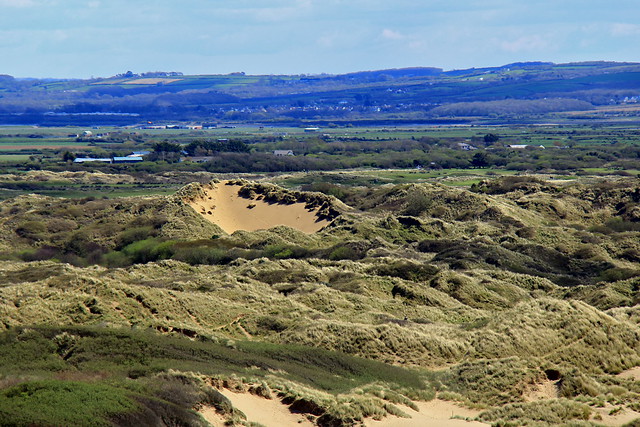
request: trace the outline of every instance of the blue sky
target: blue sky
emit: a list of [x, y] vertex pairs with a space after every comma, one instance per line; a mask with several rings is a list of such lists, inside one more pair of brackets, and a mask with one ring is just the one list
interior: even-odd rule
[[637, 0], [422, 0], [178, 0], [0, 0], [0, 73], [23, 77], [104, 77], [127, 71], [181, 71], [187, 74], [213, 74], [243, 71], [249, 74], [293, 74], [342, 73], [356, 71], [417, 66], [430, 66], [451, 69], [502, 65], [520, 61], [542, 61], [565, 62], [592, 60], [640, 61], [640, 9]]

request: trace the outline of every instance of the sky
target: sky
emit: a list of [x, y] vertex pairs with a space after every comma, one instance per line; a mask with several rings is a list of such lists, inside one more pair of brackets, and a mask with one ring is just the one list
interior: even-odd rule
[[188, 74], [223, 74], [242, 71], [248, 74], [336, 74], [359, 71], [409, 67], [437, 67], [445, 70], [504, 65], [512, 62], [547, 61], [559, 63], [596, 60], [640, 62], [640, 8], [635, 0], [252, 0], [0, 0], [0, 73], [21, 77], [81, 78], [106, 77], [125, 72], [178, 71]]

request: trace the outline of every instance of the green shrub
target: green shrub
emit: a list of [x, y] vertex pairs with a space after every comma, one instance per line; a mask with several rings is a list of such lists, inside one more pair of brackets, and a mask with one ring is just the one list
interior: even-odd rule
[[104, 247], [95, 241], [92, 235], [86, 232], [78, 231], [71, 236], [66, 242], [63, 247], [63, 251], [68, 254], [76, 255], [78, 257], [86, 260], [90, 264], [99, 263], [102, 257], [108, 250]]
[[109, 252], [103, 256], [102, 263], [108, 267], [113, 268], [119, 268], [128, 266], [132, 263], [130, 258], [122, 252], [118, 251]]
[[403, 214], [411, 216], [419, 216], [424, 213], [432, 206], [433, 202], [431, 198], [421, 190], [414, 190], [408, 194], [406, 200], [406, 205]]
[[184, 247], [176, 248], [172, 258], [193, 265], [203, 264], [208, 265], [226, 264], [233, 260], [233, 259], [226, 250], [222, 249], [203, 246], [198, 247]]
[[141, 227], [137, 227], [125, 230], [118, 235], [116, 239], [116, 248], [121, 249], [134, 242], [149, 239], [147, 238], [155, 237], [157, 234], [154, 229], [150, 226], [145, 226]]
[[620, 217], [615, 217], [605, 222], [606, 227], [607, 227], [615, 232], [623, 232], [636, 231], [640, 231], [640, 222], [634, 222], [626, 220]]
[[353, 249], [349, 247], [345, 246], [338, 246], [331, 251], [327, 257], [331, 260], [355, 260], [360, 258], [359, 254]]
[[133, 411], [137, 408], [137, 404], [129, 398], [124, 390], [118, 388], [100, 384], [46, 380], [25, 383], [0, 391], [0, 426], [59, 425], [90, 426], [107, 426], [112, 424], [107, 420], [110, 416]]
[[611, 282], [619, 281], [628, 279], [640, 275], [640, 271], [635, 269], [623, 268], [614, 267], [601, 272], [599, 278], [604, 281]]
[[406, 280], [415, 281], [425, 281], [431, 279], [439, 270], [434, 266], [426, 264], [419, 264], [407, 261], [395, 261], [394, 263], [381, 265], [375, 268], [374, 272], [378, 275], [385, 276], [398, 277]]
[[132, 243], [123, 248], [122, 252], [134, 263], [146, 263], [164, 259], [170, 258], [173, 253], [172, 248], [173, 243], [168, 241], [166, 243], [155, 238], [151, 238]]
[[38, 221], [27, 221], [22, 223], [16, 228], [15, 233], [19, 236], [31, 240], [42, 240], [43, 235], [46, 231], [46, 227], [45, 223]]
[[47, 260], [57, 258], [59, 259], [62, 254], [60, 249], [50, 246], [46, 245], [41, 247], [34, 250], [26, 251], [19, 254], [19, 258], [26, 262], [35, 261]]
[[296, 258], [303, 258], [308, 255], [309, 251], [305, 248], [295, 245], [269, 245], [264, 248], [264, 256], [271, 258], [281, 259]]

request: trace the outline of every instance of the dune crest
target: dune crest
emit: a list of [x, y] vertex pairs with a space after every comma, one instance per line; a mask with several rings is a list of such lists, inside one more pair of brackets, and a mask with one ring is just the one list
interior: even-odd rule
[[206, 185], [198, 196], [186, 201], [189, 205], [208, 220], [217, 225], [229, 234], [239, 230], [252, 231], [271, 228], [282, 225], [291, 227], [308, 234], [317, 232], [331, 222], [318, 216], [319, 207], [310, 208], [308, 204], [302, 202], [290, 203], [269, 203], [260, 198], [246, 198], [239, 195], [242, 185], [234, 184], [227, 181]]

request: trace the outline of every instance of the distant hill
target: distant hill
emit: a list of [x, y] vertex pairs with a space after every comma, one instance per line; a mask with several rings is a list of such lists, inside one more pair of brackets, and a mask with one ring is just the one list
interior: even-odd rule
[[511, 100], [537, 101], [531, 115], [521, 108], [517, 114], [528, 114], [529, 119], [539, 118], [539, 115], [570, 110], [572, 105], [580, 105], [579, 111], [586, 108], [635, 103], [640, 99], [640, 63], [596, 62], [559, 64], [544, 62], [511, 63], [504, 66], [444, 71], [438, 68], [419, 67], [357, 72], [339, 75], [247, 75], [240, 73], [221, 75], [183, 75], [179, 73], [144, 73], [140, 75], [129, 72], [114, 77], [88, 80], [17, 79], [6, 75], [0, 76], [0, 123], [75, 124], [104, 120], [98, 113], [109, 113], [111, 122], [130, 122], [133, 114], [143, 120], [280, 122], [356, 122], [363, 119], [371, 120], [426, 121], [441, 118], [444, 111], [453, 118], [471, 120], [456, 114], [457, 109], [443, 108], [451, 104], [492, 102], [486, 105], [474, 104], [474, 117], [510, 116], [509, 109], [494, 110], [495, 101]]

